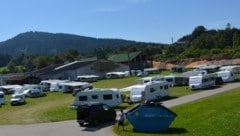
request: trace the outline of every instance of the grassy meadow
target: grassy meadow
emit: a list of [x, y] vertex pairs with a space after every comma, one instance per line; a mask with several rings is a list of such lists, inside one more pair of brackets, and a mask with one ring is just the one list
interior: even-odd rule
[[114, 130], [118, 135], [123, 136], [136, 136], [134, 135], [143, 136], [175, 136], [179, 135], [188, 136], [210, 136], [214, 135], [219, 136], [235, 136], [239, 135], [240, 123], [239, 124], [240, 114], [240, 107], [238, 106], [240, 102], [240, 88], [238, 88], [227, 92], [213, 96], [208, 97], [197, 101], [182, 105], [171, 108], [171, 110], [175, 112], [178, 116], [176, 118], [172, 123], [170, 127], [166, 132], [158, 133], [142, 133], [133, 131], [133, 126], [129, 122], [125, 121], [125, 132], [120, 129], [118, 131], [117, 125], [114, 126]]

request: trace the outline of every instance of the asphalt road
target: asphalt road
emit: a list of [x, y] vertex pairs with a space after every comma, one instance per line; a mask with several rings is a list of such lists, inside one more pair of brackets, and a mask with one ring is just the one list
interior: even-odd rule
[[[112, 132], [112, 126], [115, 122], [96, 127], [79, 127], [76, 121], [75, 120], [71, 120], [69, 121], [56, 122], [46, 123], [37, 124], [25, 125], [4, 125], [0, 126], [0, 136], [112, 136], [116, 135]], [[162, 104], [167, 107], [171, 107], [190, 102], [203, 98], [220, 93], [239, 87], [240, 87], [240, 83], [238, 82], [239, 83], [234, 83], [228, 84], [220, 88], [213, 89], [199, 92], [199, 93], [194, 94], [167, 101], [163, 102]], [[0, 118], [1, 120], [1, 116], [0, 114]]]

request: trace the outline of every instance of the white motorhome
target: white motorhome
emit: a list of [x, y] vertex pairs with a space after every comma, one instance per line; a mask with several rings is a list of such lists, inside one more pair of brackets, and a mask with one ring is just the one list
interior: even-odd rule
[[72, 93], [75, 89], [79, 89], [83, 90], [87, 88], [90, 88], [91, 90], [92, 86], [90, 83], [86, 82], [62, 82], [64, 83], [59, 83], [59, 90], [64, 93]]
[[103, 88], [101, 89], [97, 88], [93, 88], [95, 89], [91, 89], [78, 92], [75, 97], [74, 105], [77, 106], [85, 104], [94, 102], [98, 102], [103, 103], [110, 106], [111, 107], [115, 107], [121, 104], [121, 98], [120, 91], [118, 89], [114, 88]]
[[170, 86], [169, 82], [165, 81], [161, 81], [157, 82], [153, 82], [148, 84], [136, 85], [131, 88], [130, 93], [130, 101], [133, 102], [139, 102], [143, 100], [146, 101], [161, 99], [162, 97], [169, 96], [170, 92]]
[[0, 91], [0, 105], [6, 104], [5, 103], [5, 96], [3, 91]]
[[237, 76], [231, 71], [227, 70], [221, 70], [223, 71], [219, 71], [217, 72], [217, 76], [222, 78], [223, 82], [232, 82], [237, 80]]
[[203, 89], [213, 87], [215, 84], [215, 80], [217, 75], [215, 74], [206, 74], [208, 75], [203, 75], [193, 76], [189, 77], [189, 88], [192, 89]]

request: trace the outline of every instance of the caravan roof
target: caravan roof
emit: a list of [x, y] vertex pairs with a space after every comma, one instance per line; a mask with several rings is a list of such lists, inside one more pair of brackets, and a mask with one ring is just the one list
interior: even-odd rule
[[72, 86], [79, 86], [88, 84], [90, 83], [84, 82], [65, 82], [61, 83], [61, 85]]

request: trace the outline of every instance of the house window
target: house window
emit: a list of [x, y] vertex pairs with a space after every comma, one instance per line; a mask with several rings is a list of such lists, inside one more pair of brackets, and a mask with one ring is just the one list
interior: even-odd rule
[[117, 94], [116, 93], [116, 98], [119, 99], [119, 95]]
[[87, 96], [79, 96], [79, 101], [87, 101], [87, 99], [88, 101]]
[[110, 94], [106, 94], [108, 95], [103, 95], [103, 99], [106, 100], [112, 100], [112, 95]]
[[98, 99], [98, 96], [96, 95], [92, 95], [92, 99]]

